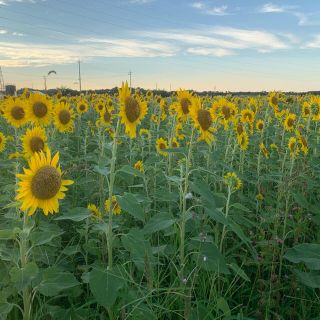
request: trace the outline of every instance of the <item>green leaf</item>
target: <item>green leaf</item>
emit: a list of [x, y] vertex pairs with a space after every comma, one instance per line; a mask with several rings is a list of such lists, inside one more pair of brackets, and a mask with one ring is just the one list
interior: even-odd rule
[[205, 243], [201, 243], [199, 252], [198, 253], [194, 255], [194, 259], [200, 268], [201, 268], [207, 271], [213, 271], [225, 274], [230, 274], [223, 255], [220, 252], [215, 244], [211, 243], [203, 242]]
[[79, 283], [71, 272], [64, 271], [57, 267], [51, 267], [42, 271], [42, 280], [39, 285], [38, 289], [40, 293], [46, 296], [53, 296], [57, 295], [62, 291], [79, 285]]
[[106, 177], [110, 176], [109, 175], [110, 170], [106, 167], [104, 167], [94, 166], [94, 171]]
[[10, 276], [11, 280], [14, 284], [14, 285], [17, 289], [19, 291], [30, 285], [33, 280], [37, 277], [39, 270], [35, 262], [28, 262], [24, 268], [15, 267], [11, 268], [10, 272]]
[[144, 177], [144, 174], [138, 170], [128, 165], [126, 165], [124, 166], [118, 170], [118, 172], [122, 172], [126, 173], [130, 175], [142, 177]]
[[309, 208], [309, 204], [305, 197], [302, 193], [293, 193], [293, 196], [295, 200], [302, 208], [307, 209]]
[[213, 193], [211, 191], [209, 186], [205, 181], [201, 180], [197, 180], [193, 182], [190, 184], [192, 190], [196, 193], [200, 195], [204, 203], [204, 205], [212, 209], [216, 209], [216, 205]]
[[119, 295], [119, 290], [125, 285], [125, 281], [119, 273], [115, 271], [97, 269], [93, 269], [90, 273], [90, 279], [89, 281], [90, 289], [98, 303], [106, 308], [110, 308], [114, 304], [116, 300]]
[[314, 288], [320, 288], [320, 273], [318, 272], [313, 271], [309, 272], [303, 272], [296, 270], [294, 270], [294, 272], [301, 283], [309, 287]]
[[243, 270], [237, 265], [238, 264], [232, 263], [229, 265], [231, 269], [235, 272], [236, 275], [241, 277], [244, 280], [250, 282], [250, 279], [249, 278], [244, 271], [245, 270]]
[[31, 233], [30, 238], [31, 241], [33, 246], [37, 246], [45, 244], [50, 242], [55, 238], [63, 234], [65, 232], [61, 231], [50, 231], [47, 230], [43, 231], [35, 231]]
[[235, 203], [231, 205], [230, 208], [233, 207], [242, 211], [246, 212], [250, 212], [252, 211], [243, 205], [244, 204], [239, 203]]
[[88, 208], [78, 207], [79, 208], [74, 208], [70, 210], [63, 214], [56, 217], [55, 220], [69, 220], [77, 222], [79, 222], [91, 216], [91, 213], [89, 209]]
[[168, 228], [174, 224], [176, 222], [175, 221], [169, 213], [161, 213], [161, 212], [151, 217], [151, 218], [145, 226], [143, 230], [145, 234], [149, 234], [163, 230]]
[[129, 193], [124, 193], [124, 195], [122, 196], [117, 196], [117, 201], [119, 202], [121, 209], [122, 209], [127, 212], [135, 218], [140, 221], [144, 222], [144, 213], [143, 209], [133, 194]]
[[310, 244], [306, 243], [304, 244], [300, 244], [288, 250], [284, 256], [289, 261], [297, 264], [298, 263], [303, 262], [309, 269], [314, 270], [320, 270], [320, 244]]
[[224, 298], [220, 297], [217, 302], [217, 309], [223, 312], [223, 316], [225, 320], [226, 319], [231, 316], [231, 311], [227, 302]]
[[205, 208], [205, 210], [209, 217], [218, 222], [224, 225], [229, 225], [229, 221], [228, 221], [223, 213], [220, 209], [215, 209]]
[[3, 230], [0, 230], [0, 240], [7, 240], [14, 239], [15, 237], [15, 233], [13, 229], [7, 229]]

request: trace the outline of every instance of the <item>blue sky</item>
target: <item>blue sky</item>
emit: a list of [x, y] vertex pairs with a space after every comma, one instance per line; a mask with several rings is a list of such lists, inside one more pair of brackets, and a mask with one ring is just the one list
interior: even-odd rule
[[133, 85], [148, 88], [174, 89], [181, 88], [200, 90], [292, 90], [297, 91], [320, 90], [320, 0], [263, 1], [259, 0], [202, 0], [123, 0], [111, 1], [93, 0], [89, 1], [77, 0], [0, 0], [0, 64], [6, 82], [14, 83], [19, 87], [43, 88], [43, 76], [50, 70], [54, 70], [58, 73], [50, 75], [47, 82], [49, 88], [64, 86], [77, 89], [77, 59], [81, 60], [83, 83], [83, 89], [115, 87], [128, 78], [128, 70], [133, 72]]

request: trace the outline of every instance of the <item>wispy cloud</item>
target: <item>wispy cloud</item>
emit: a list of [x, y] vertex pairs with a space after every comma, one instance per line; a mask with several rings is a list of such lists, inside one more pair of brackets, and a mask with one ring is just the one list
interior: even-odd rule
[[199, 47], [195, 47], [193, 48], [189, 48], [188, 47], [187, 52], [193, 55], [202, 56], [207, 56], [222, 57], [234, 55], [236, 54], [234, 51], [226, 49], [220, 48], [213, 48]]
[[260, 10], [260, 12], [265, 13], [281, 13], [288, 12], [292, 10], [297, 8], [297, 6], [288, 5], [284, 5], [280, 6], [272, 3], [266, 3], [268, 4], [264, 4]]
[[4, 29], [0, 29], [0, 34], [7, 34], [8, 32], [8, 31]]
[[227, 12], [228, 7], [226, 5], [220, 6], [211, 6], [202, 1], [198, 1], [191, 4], [191, 8], [192, 7], [200, 11], [205, 14], [209, 15], [218, 16], [223, 16], [231, 14]]
[[310, 42], [308, 42], [305, 46], [305, 48], [320, 48], [320, 34], [315, 36], [314, 37]]
[[141, 4], [146, 4], [156, 1], [154, 0], [129, 0], [129, 3], [134, 4], [143, 5]]
[[0, 5], [8, 6], [9, 5], [13, 3], [35, 3], [44, 1], [46, 0], [0, 0]]

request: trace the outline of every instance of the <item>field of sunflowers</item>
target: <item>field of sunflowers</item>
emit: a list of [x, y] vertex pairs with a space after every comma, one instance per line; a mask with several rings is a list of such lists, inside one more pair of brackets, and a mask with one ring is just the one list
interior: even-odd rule
[[179, 90], [168, 97], [157, 96], [157, 92], [132, 90], [124, 82], [116, 95], [82, 94], [75, 97], [64, 96], [60, 91], [50, 97], [42, 93], [25, 91], [19, 97], [3, 97], [0, 104], [0, 319], [16, 320], [65, 319], [262, 319], [319, 319], [320, 309], [320, 191], [320, 96], [292, 95], [275, 92], [259, 96], [199, 96], [189, 91]]

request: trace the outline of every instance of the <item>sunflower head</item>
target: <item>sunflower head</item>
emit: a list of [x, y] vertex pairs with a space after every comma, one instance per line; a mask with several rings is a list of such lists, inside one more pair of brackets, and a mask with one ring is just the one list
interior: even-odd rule
[[166, 140], [160, 137], [160, 138], [157, 139], [156, 144], [156, 149], [159, 154], [166, 157], [167, 155], [168, 157], [168, 153], [164, 150], [168, 148], [168, 144]]
[[256, 128], [259, 132], [263, 131], [264, 127], [264, 121], [262, 120], [258, 120], [256, 123]]
[[15, 98], [9, 97], [11, 98], [6, 99], [4, 105], [4, 112], [3, 114], [8, 123], [17, 128], [21, 127], [23, 125], [29, 120], [28, 115], [28, 109], [25, 100], [21, 98]]
[[249, 109], [243, 109], [245, 110], [241, 110], [241, 119], [242, 123], [252, 123], [254, 120], [255, 115], [253, 111]]
[[291, 158], [292, 157], [294, 157], [298, 155], [300, 151], [299, 147], [297, 143], [297, 139], [294, 137], [290, 137], [288, 144], [288, 148], [290, 151]]
[[260, 150], [266, 159], [270, 158], [269, 157], [269, 152], [264, 144], [265, 143], [260, 143], [259, 147], [260, 149]]
[[293, 131], [294, 129], [294, 128], [296, 121], [296, 115], [292, 113], [289, 113], [286, 117], [284, 121], [284, 126], [287, 132], [288, 131]]
[[29, 215], [33, 215], [37, 208], [42, 209], [45, 215], [52, 213], [59, 212], [59, 200], [64, 198], [65, 196], [64, 192], [67, 190], [66, 186], [72, 184], [73, 181], [63, 179], [61, 170], [58, 164], [59, 160], [59, 152], [52, 159], [49, 148], [47, 153], [35, 153], [30, 159], [28, 163], [29, 168], [24, 170], [24, 174], [17, 174], [17, 178], [19, 179], [17, 194], [16, 199], [21, 203], [20, 207], [22, 211], [27, 211]]
[[78, 100], [77, 105], [77, 111], [79, 114], [83, 114], [87, 112], [89, 108], [88, 102], [83, 98], [82, 98]]
[[178, 102], [174, 104], [174, 108], [176, 112], [178, 117], [183, 121], [187, 121], [186, 120], [190, 112], [190, 110], [192, 103], [192, 93], [188, 92], [190, 91], [182, 90], [180, 89], [177, 93]]
[[24, 135], [21, 136], [21, 139], [23, 148], [23, 152], [26, 158], [28, 158], [32, 157], [35, 153], [40, 152], [45, 152], [48, 150], [47, 139], [46, 134], [44, 128], [40, 127], [36, 127], [32, 128], [29, 128]]
[[53, 105], [51, 100], [52, 99], [47, 96], [43, 95], [39, 93], [34, 93], [30, 95], [29, 102], [29, 116], [31, 121], [36, 125], [46, 126], [50, 123], [52, 115]]
[[74, 128], [74, 120], [73, 122], [74, 117], [74, 113], [72, 109], [70, 108], [69, 104], [64, 103], [60, 103], [55, 106], [54, 113], [54, 123], [59, 132], [72, 132]]
[[247, 150], [248, 148], [249, 143], [249, 139], [248, 135], [246, 131], [244, 131], [239, 135], [237, 135], [238, 144], [239, 144], [241, 150]]
[[97, 208], [95, 204], [88, 204], [87, 208], [90, 210], [91, 214], [92, 221], [93, 220], [100, 220], [102, 219], [102, 215], [100, 210]]
[[115, 215], [119, 215], [121, 212], [122, 211], [120, 206], [117, 200], [116, 196], [113, 195], [111, 201], [108, 198], [105, 202], [105, 209], [107, 213], [111, 212]]
[[224, 177], [224, 182], [228, 187], [233, 192], [240, 189], [242, 187], [242, 183], [241, 181], [236, 174], [237, 173], [232, 172], [228, 172]]
[[7, 138], [5, 136], [1, 131], [0, 134], [0, 152], [3, 152], [5, 150]]
[[141, 160], [137, 161], [134, 165], [134, 168], [139, 171], [142, 172], [144, 171], [144, 166], [142, 161]]

